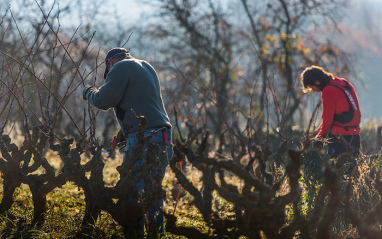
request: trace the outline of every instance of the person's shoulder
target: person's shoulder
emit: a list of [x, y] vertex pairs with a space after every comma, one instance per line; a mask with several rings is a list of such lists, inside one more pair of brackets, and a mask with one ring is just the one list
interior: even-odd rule
[[129, 58], [125, 58], [127, 59], [124, 59], [118, 62], [114, 65], [113, 65], [112, 69], [114, 68], [116, 70], [121, 70], [131, 68], [138, 64], [135, 59]]
[[343, 78], [336, 77], [332, 80], [331, 81], [328, 86], [330, 86], [331, 83], [331, 88], [337, 88], [337, 90], [339, 86], [346, 87], [346, 86], [350, 86], [351, 88], [355, 88], [354, 87], [347, 79]]
[[134, 65], [136, 65], [132, 59], [129, 59], [128, 58], [121, 60], [114, 64], [109, 73], [110, 76], [113, 76], [113, 78], [117, 78], [120, 79], [122, 75], [125, 75], [130, 72], [133, 67], [134, 69]]
[[340, 79], [343, 83], [343, 85], [348, 85], [353, 88], [354, 88], [353, 84], [348, 80], [344, 78], [340, 78]]
[[333, 81], [333, 83], [338, 85], [345, 86], [346, 86], [347, 83], [350, 83], [344, 78], [335, 77], [332, 81]]
[[126, 65], [127, 64], [132, 64], [138, 60], [132, 57], [128, 57], [130, 58], [125, 58], [121, 60], [117, 63], [116, 62], [116, 66], [118, 64]]
[[136, 66], [134, 67], [140, 66], [141, 68], [143, 64], [150, 64], [147, 61], [131, 57], [132, 58], [128, 58], [124, 59], [116, 64], [121, 63], [121, 65], [123, 65], [127, 67], [132, 67]]
[[334, 96], [337, 92], [342, 91], [337, 87], [333, 85], [329, 84], [327, 86], [326, 85], [322, 91], [322, 94], [325, 95], [329, 95]]

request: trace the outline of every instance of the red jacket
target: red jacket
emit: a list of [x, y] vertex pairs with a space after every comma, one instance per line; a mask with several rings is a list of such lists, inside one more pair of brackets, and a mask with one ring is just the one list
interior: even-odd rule
[[[354, 88], [347, 80], [336, 77], [331, 80], [327, 86], [325, 86], [322, 92], [322, 105], [323, 103], [322, 122], [318, 134], [319, 138], [324, 136], [331, 130], [334, 134], [339, 135], [352, 135], [353, 133], [356, 135], [360, 134], [360, 130], [359, 123], [360, 125], [361, 116], [359, 107], [358, 98]], [[344, 123], [339, 121], [338, 118], [340, 114], [351, 111], [351, 118]], [[348, 96], [344, 93], [345, 85], [348, 89], [347, 92]]]

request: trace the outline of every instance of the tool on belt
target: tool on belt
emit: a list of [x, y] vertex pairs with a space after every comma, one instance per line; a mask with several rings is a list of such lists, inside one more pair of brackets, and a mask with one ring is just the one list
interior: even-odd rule
[[[109, 148], [104, 150], [103, 151], [103, 152], [108, 154], [107, 157], [110, 157], [112, 153], [115, 148], [120, 149], [126, 145], [127, 141], [125, 137], [123, 135], [122, 131], [119, 131], [117, 135], [118, 136], [114, 136]], [[164, 144], [167, 146], [168, 146], [168, 142], [167, 135], [166, 131], [163, 130], [162, 132], [162, 136]]]

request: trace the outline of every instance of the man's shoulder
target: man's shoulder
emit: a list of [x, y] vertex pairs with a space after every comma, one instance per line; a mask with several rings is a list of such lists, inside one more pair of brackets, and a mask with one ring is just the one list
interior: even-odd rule
[[116, 65], [133, 65], [138, 63], [139, 61], [138, 59], [130, 57], [131, 58], [127, 58], [123, 59], [115, 64]]
[[122, 60], [115, 64], [115, 66], [127, 68], [138, 68], [136, 67], [142, 68], [144, 64], [151, 66], [147, 61], [135, 58], [126, 58]]

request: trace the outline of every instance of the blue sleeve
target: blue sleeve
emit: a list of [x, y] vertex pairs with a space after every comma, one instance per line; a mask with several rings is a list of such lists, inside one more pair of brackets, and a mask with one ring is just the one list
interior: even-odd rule
[[104, 84], [98, 89], [93, 88], [88, 90], [86, 94], [88, 101], [97, 108], [104, 110], [106, 110], [112, 107], [116, 107], [122, 100], [125, 93], [128, 82], [129, 77], [125, 73], [124, 64], [116, 63], [112, 68], [108, 74]]

